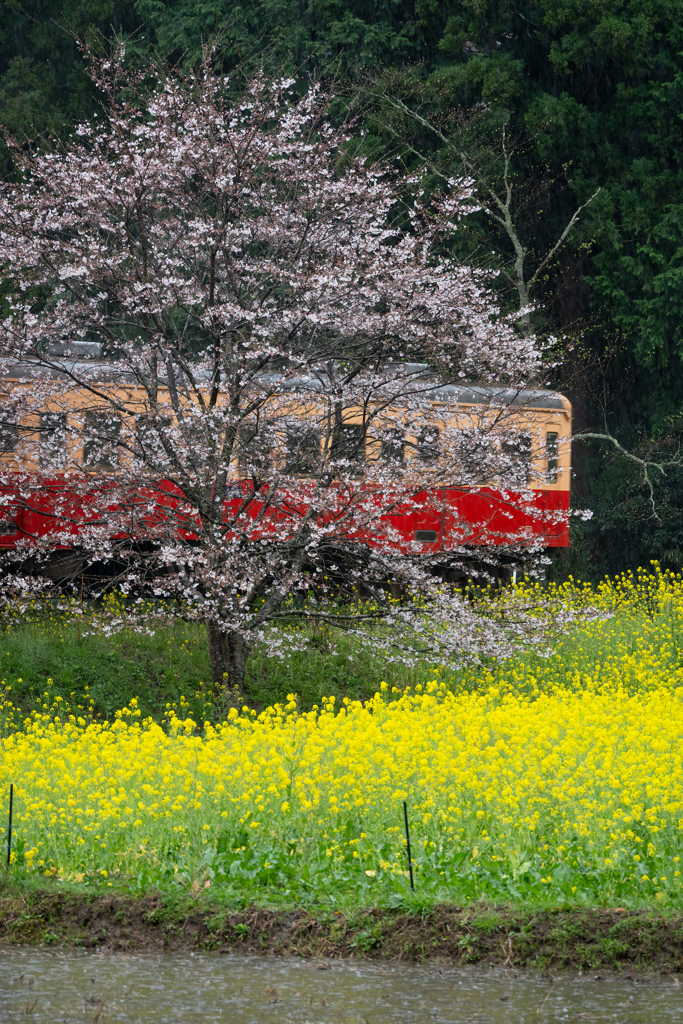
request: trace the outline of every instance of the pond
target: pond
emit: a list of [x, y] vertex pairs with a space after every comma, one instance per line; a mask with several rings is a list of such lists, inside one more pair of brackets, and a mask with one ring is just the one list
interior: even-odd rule
[[579, 1021], [614, 1022], [618, 1024], [678, 1024], [683, 1018], [683, 986], [677, 978], [582, 975], [543, 975], [504, 969], [444, 968], [400, 964], [192, 954], [132, 955], [3, 947], [0, 951], [0, 1020], [53, 1024], [80, 1020], [103, 1024], [324, 1024], [518, 1024]]

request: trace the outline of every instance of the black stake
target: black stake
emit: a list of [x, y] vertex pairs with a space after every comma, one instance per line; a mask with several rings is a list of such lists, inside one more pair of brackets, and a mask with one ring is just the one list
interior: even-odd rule
[[7, 850], [7, 869], [10, 865], [11, 851], [12, 827], [13, 805], [13, 784], [10, 784], [9, 797], [9, 820], [8, 827]]
[[409, 871], [411, 890], [414, 890], [414, 884], [411, 851], [409, 832], [408, 814], [406, 801], [403, 801], [406, 838], [407, 846], [407, 852]]

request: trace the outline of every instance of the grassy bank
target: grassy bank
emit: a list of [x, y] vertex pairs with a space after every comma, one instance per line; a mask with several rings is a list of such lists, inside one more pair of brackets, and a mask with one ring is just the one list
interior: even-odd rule
[[[683, 746], [683, 584], [678, 577], [655, 572], [604, 584], [590, 599], [613, 617], [580, 625], [545, 659], [529, 655], [456, 673], [429, 670], [391, 681], [385, 668], [363, 682], [374, 695], [361, 701], [348, 695], [298, 699], [293, 685], [288, 697], [264, 709], [232, 709], [223, 722], [194, 711], [189, 700], [157, 701], [154, 717], [133, 697], [106, 721], [89, 711], [86, 690], [74, 690], [74, 709], [53, 693], [24, 718], [11, 693], [5, 703], [6, 737], [0, 741], [0, 788], [15, 784], [15, 830], [9, 885], [35, 902], [46, 885], [85, 906], [94, 899], [161, 900], [163, 905], [211, 906], [219, 918], [249, 912], [288, 915], [297, 907], [316, 920], [353, 920], [370, 909], [384, 920], [406, 913], [431, 917], [445, 907], [519, 907], [529, 916], [614, 909], [615, 923], [656, 910], [656, 920], [667, 921], [683, 907], [681, 868]], [[59, 654], [66, 627], [59, 621], [15, 625], [5, 639], [43, 630]], [[415, 893], [410, 890], [403, 824], [403, 800], [410, 812]], [[585, 589], [570, 585], [546, 599], [585, 604]], [[179, 634], [186, 660], [199, 655]], [[341, 658], [319, 650], [312, 658]]]
[[[9, 724], [10, 730], [32, 711], [67, 711], [102, 721], [111, 719], [134, 698], [143, 718], [151, 717], [159, 723], [167, 717], [170, 708], [181, 709], [199, 722], [222, 722], [226, 711], [211, 684], [206, 630], [203, 626], [179, 621], [171, 626], [159, 626], [152, 635], [126, 630], [112, 635], [92, 634], [87, 614], [81, 623], [41, 605], [26, 614], [0, 621], [0, 737], [6, 724], [2, 708], [12, 703], [19, 712]], [[674, 593], [667, 634], [659, 632], [663, 613], [667, 618], [668, 599], [660, 593], [662, 577], [657, 571], [606, 583], [595, 590], [576, 584], [552, 588], [553, 603], [590, 601], [616, 613], [616, 619], [604, 628], [575, 630], [554, 640], [555, 654], [550, 659], [527, 655], [498, 665], [490, 661], [479, 668], [439, 674], [452, 690], [484, 690], [496, 685], [523, 687], [541, 692], [550, 685], [605, 669], [610, 657], [638, 651], [643, 629], [656, 613], [658, 626], [651, 641], [657, 646], [657, 663], [678, 667], [683, 632], [677, 611], [678, 590], [670, 580], [663, 590]], [[428, 662], [412, 668], [373, 655], [340, 630], [303, 628], [309, 646], [282, 660], [256, 648], [248, 660], [246, 686], [250, 706], [258, 711], [288, 700], [289, 693], [296, 693], [299, 711], [308, 712], [326, 697], [365, 701], [373, 697], [381, 681], [399, 691], [431, 682], [435, 676]]]
[[[182, 622], [157, 629], [153, 637], [128, 630], [111, 636], [89, 635], [87, 622], [80, 624], [44, 609], [39, 609], [8, 626], [0, 635], [0, 700], [11, 700], [24, 715], [44, 708], [46, 697], [51, 708], [56, 698], [73, 712], [87, 711], [98, 720], [111, 719], [135, 697], [143, 716], [161, 721], [170, 707], [182, 705], [199, 721], [220, 721], [224, 710], [211, 685], [206, 630], [200, 625]], [[309, 649], [295, 652], [287, 659], [270, 658], [257, 648], [248, 663], [246, 684], [250, 705], [259, 710], [286, 699], [289, 692], [297, 692], [302, 710], [308, 710], [327, 696], [364, 700], [372, 697], [381, 678], [399, 688], [428, 680], [428, 668], [411, 670], [399, 664], [390, 665], [342, 634], [308, 630]]]
[[530, 911], [520, 908], [479, 905], [465, 910], [441, 906], [423, 914], [375, 909], [346, 914], [305, 910], [251, 910], [226, 912], [225, 908], [196, 900], [149, 896], [134, 900], [116, 895], [96, 896], [44, 891], [0, 896], [0, 943], [74, 947], [114, 951], [143, 952], [200, 950], [233, 953], [285, 954], [317, 958], [323, 968], [327, 959], [346, 957], [453, 964], [473, 964], [524, 969], [678, 973], [683, 965], [683, 918], [648, 911], [574, 910]]

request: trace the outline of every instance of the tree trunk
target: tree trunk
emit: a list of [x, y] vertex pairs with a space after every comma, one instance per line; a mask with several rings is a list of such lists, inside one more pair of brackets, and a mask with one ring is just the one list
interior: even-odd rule
[[240, 633], [224, 631], [219, 624], [210, 621], [207, 626], [212, 678], [213, 683], [217, 689], [229, 691], [236, 696], [242, 697], [244, 693], [244, 682], [246, 665], [251, 646]]

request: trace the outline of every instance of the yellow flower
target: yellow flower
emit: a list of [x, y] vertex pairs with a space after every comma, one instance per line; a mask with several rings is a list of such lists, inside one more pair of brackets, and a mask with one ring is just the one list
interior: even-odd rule
[[378, 863], [382, 877], [404, 878], [403, 800], [408, 804], [414, 860], [424, 858], [437, 878], [459, 857], [480, 880], [490, 874], [518, 889], [541, 877], [549, 899], [556, 897], [556, 865], [561, 863], [567, 891], [578, 892], [587, 877], [608, 877], [622, 864], [633, 895], [638, 887], [637, 863], [663, 879], [661, 900], [681, 901], [679, 859], [682, 803], [679, 784], [683, 768], [683, 668], [678, 663], [678, 636], [683, 628], [683, 581], [654, 571], [606, 582], [592, 592], [573, 582], [543, 592], [549, 609], [590, 602], [616, 618], [586, 623], [551, 658], [517, 657], [439, 677], [439, 684], [400, 689], [381, 683], [370, 701], [321, 697], [318, 708], [304, 714], [294, 693], [285, 702], [257, 713], [232, 708], [224, 722], [210, 726], [192, 718], [186, 700], [169, 707], [165, 727], [143, 719], [134, 700], [110, 724], [55, 714], [58, 703], [50, 701], [0, 738], [0, 793], [13, 783], [25, 866], [39, 864], [51, 877], [78, 877], [138, 876], [140, 851], [155, 865], [173, 850], [178, 862], [212, 840], [244, 845], [249, 825], [249, 850], [271, 865], [274, 845], [287, 857], [318, 856], [327, 869], [376, 876], [361, 863]]

